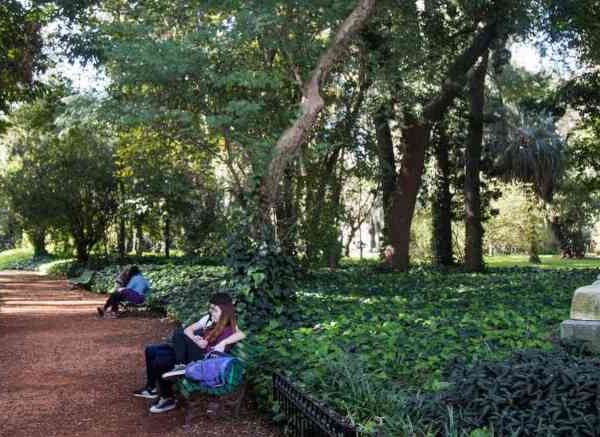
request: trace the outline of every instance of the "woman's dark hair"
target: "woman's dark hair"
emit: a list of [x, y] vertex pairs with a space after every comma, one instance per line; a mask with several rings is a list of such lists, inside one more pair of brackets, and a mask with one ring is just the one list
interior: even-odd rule
[[237, 329], [237, 324], [235, 316], [235, 308], [231, 297], [228, 293], [216, 293], [211, 296], [209, 300], [210, 304], [218, 306], [221, 310], [221, 315], [218, 321], [209, 328], [207, 330], [205, 338], [210, 344], [215, 341], [224, 329], [229, 326], [234, 333]]
[[218, 292], [211, 295], [209, 299], [209, 303], [215, 305], [232, 305], [233, 303], [231, 296], [227, 293], [222, 292]]
[[141, 272], [138, 266], [136, 265], [132, 265], [129, 269], [129, 274], [130, 278], [136, 275], [141, 274]]

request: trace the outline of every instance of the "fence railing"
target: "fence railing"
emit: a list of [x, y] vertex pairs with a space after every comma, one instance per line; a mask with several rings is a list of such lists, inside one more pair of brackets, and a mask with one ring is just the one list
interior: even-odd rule
[[318, 403], [307, 395], [302, 392], [287, 379], [278, 373], [273, 373], [273, 390], [274, 398], [279, 404], [282, 412], [286, 419], [287, 423], [286, 431], [294, 437], [358, 437], [359, 433], [355, 428], [348, 424], [344, 423], [344, 419], [333, 411]]

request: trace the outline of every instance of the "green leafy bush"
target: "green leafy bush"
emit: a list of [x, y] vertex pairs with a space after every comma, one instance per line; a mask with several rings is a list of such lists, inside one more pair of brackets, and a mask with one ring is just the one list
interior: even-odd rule
[[226, 264], [231, 270], [231, 279], [228, 284], [231, 291], [237, 299], [238, 310], [246, 323], [250, 326], [259, 327], [274, 317], [281, 316], [284, 312], [287, 305], [292, 305], [294, 301], [294, 278], [297, 272], [297, 267], [293, 259], [283, 254], [279, 245], [266, 230], [263, 234], [263, 238], [252, 238], [248, 224], [241, 223], [228, 238]]
[[496, 435], [540, 436], [569, 435], [596, 435], [600, 424], [598, 413], [600, 382], [600, 359], [573, 355], [561, 350], [547, 352], [530, 350], [515, 353], [509, 360], [501, 362], [483, 362], [470, 366], [461, 365], [455, 367], [450, 378], [451, 388], [433, 396], [431, 402], [421, 403], [419, 407], [430, 423], [443, 424], [446, 418], [438, 414], [450, 405], [456, 413], [455, 419], [460, 429], [469, 430], [485, 427], [492, 429]]

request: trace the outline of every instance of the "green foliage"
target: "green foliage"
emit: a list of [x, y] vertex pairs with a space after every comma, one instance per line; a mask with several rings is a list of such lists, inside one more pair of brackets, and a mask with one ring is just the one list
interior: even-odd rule
[[18, 269], [20, 265], [25, 264], [28, 260], [32, 258], [33, 252], [31, 249], [13, 249], [0, 252], [0, 270], [14, 269]]
[[[198, 320], [206, 313], [207, 309], [208, 298], [215, 289], [215, 284], [219, 284], [226, 276], [226, 268], [217, 266], [159, 264], [138, 264], [143, 274], [149, 281], [151, 288], [151, 293], [147, 302], [150, 308], [166, 312], [185, 325]], [[115, 278], [126, 265], [120, 265], [112, 264], [97, 271], [91, 286], [92, 291], [102, 293], [111, 292], [115, 286]]]
[[597, 413], [597, 395], [600, 382], [600, 359], [572, 355], [559, 350], [551, 352], [531, 351], [517, 352], [505, 362], [483, 362], [470, 366], [456, 366], [448, 380], [452, 387], [419, 406], [425, 419], [432, 422], [445, 421], [445, 416], [435, 419], [444, 408], [439, 406], [451, 406], [456, 413], [455, 418], [459, 429], [469, 430], [474, 428], [487, 427], [493, 429], [496, 435], [518, 435], [527, 436], [550, 435], [594, 435], [600, 423]]
[[250, 224], [242, 219], [230, 235], [227, 242], [227, 254], [225, 262], [231, 271], [231, 280], [229, 284], [237, 298], [237, 305], [247, 324], [254, 327], [263, 325], [271, 319], [283, 314], [287, 306], [294, 304], [294, 279], [297, 267], [293, 259], [283, 254], [279, 245], [274, 239], [268, 229], [263, 229], [261, 238], [256, 238], [252, 236]]
[[55, 277], [65, 277], [72, 267], [74, 260], [70, 259], [62, 259], [57, 256], [49, 254], [42, 256], [34, 256], [32, 249], [14, 249], [0, 252], [0, 270], [10, 270], [8, 269], [37, 271]]
[[[298, 290], [297, 302], [293, 309], [294, 318], [283, 322], [274, 320], [246, 340], [251, 360], [260, 363], [266, 369], [277, 369], [284, 372], [314, 396], [334, 405], [336, 409], [367, 428], [372, 427], [381, 408], [392, 397], [400, 403], [407, 395], [399, 390], [438, 390], [448, 383], [443, 370], [455, 359], [461, 356], [468, 364], [478, 360], [502, 359], [515, 350], [529, 348], [548, 349], [561, 321], [567, 318], [573, 290], [594, 280], [597, 270], [568, 270], [512, 269], [493, 269], [489, 274], [446, 274], [417, 270], [409, 274], [374, 275], [363, 269], [349, 269], [336, 273], [317, 273]], [[362, 367], [375, 393], [373, 403], [368, 406], [354, 402], [348, 391], [346, 395], [331, 385], [339, 375], [330, 373], [330, 362], [348, 361], [347, 353]], [[268, 380], [258, 377], [256, 381], [262, 399], [268, 399]], [[409, 419], [394, 416], [382, 418], [383, 422], [398, 423]], [[414, 427], [418, 416], [411, 418]]]
[[[10, 104], [18, 99], [27, 95], [28, 87], [32, 85], [34, 74], [43, 70], [44, 58], [42, 51], [41, 25], [43, 20], [42, 10], [25, 7], [22, 2], [15, 0], [4, 0], [0, 6], [0, 111], [4, 112], [8, 110]], [[0, 127], [5, 123], [0, 120]]]

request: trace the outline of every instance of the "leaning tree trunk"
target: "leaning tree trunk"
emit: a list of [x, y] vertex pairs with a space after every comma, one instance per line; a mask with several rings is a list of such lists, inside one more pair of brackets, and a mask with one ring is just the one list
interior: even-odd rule
[[320, 94], [320, 86], [327, 77], [332, 67], [340, 61], [354, 35], [363, 28], [375, 8], [376, 0], [360, 0], [338, 29], [329, 47], [319, 59], [316, 66], [302, 86], [302, 100], [300, 104], [300, 114], [291, 127], [284, 132], [276, 144], [273, 158], [270, 163], [266, 175], [262, 180], [260, 190], [263, 221], [270, 222], [271, 211], [277, 203], [279, 195], [279, 187], [285, 169], [290, 161], [295, 157], [299, 147], [303, 144], [314, 125], [318, 115], [324, 106], [324, 101]]
[[433, 230], [432, 241], [432, 247], [434, 264], [440, 266], [450, 266], [454, 264], [453, 250], [452, 245], [452, 209], [451, 204], [452, 196], [450, 192], [450, 178], [449, 141], [445, 127], [442, 121], [439, 128], [438, 137], [435, 149], [435, 162], [436, 166], [435, 177], [435, 192], [432, 204], [432, 226]]
[[483, 233], [480, 192], [480, 173], [483, 135], [483, 113], [484, 107], [485, 77], [487, 69], [487, 51], [483, 56], [470, 81], [470, 88], [469, 138], [466, 151], [464, 192], [465, 202], [465, 222], [466, 230], [465, 253], [465, 265], [468, 271], [478, 272], [484, 270], [483, 253]]

